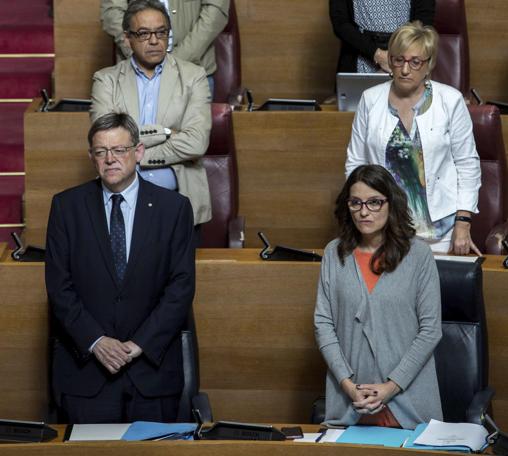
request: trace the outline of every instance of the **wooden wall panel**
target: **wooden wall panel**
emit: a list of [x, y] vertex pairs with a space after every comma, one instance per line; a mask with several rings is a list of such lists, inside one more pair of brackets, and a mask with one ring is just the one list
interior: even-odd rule
[[466, 6], [470, 52], [470, 83], [472, 88], [477, 88], [484, 100], [497, 100], [508, 101], [508, 48], [506, 44], [508, 40], [508, 2], [504, 0], [466, 0]]
[[46, 227], [52, 196], [63, 190], [92, 179], [95, 175], [94, 169], [88, 158], [86, 137], [90, 125], [87, 113], [45, 113], [35, 112], [40, 100], [35, 100], [26, 111], [24, 121], [25, 167], [25, 225], [24, 238], [33, 245], [45, 245]]
[[508, 281], [505, 277], [508, 271], [502, 269], [500, 257], [492, 257], [483, 265], [483, 282], [484, 298], [486, 305], [486, 312], [489, 342], [490, 374], [490, 384], [495, 388], [496, 392], [494, 399], [494, 421], [503, 423], [503, 428], [508, 428], [508, 378], [506, 374], [506, 367], [508, 363], [508, 314], [507, 309]]
[[243, 84], [252, 90], [256, 102], [261, 103], [268, 97], [295, 98], [315, 98], [320, 101], [333, 93], [338, 53], [340, 48], [339, 41], [334, 37], [328, 17], [328, 1], [324, 0], [310, 2], [299, 0], [236, 0], [241, 35]]
[[[316, 98], [320, 101], [333, 92], [336, 63], [340, 46], [332, 31], [328, 15], [328, 0], [236, 0], [241, 37], [243, 81], [244, 85], [252, 90], [256, 102], [260, 103], [269, 97]], [[102, 31], [99, 16], [100, 0], [55, 0], [55, 87], [57, 97], [74, 97], [89, 98], [92, 72], [113, 63], [112, 40]], [[507, 40], [508, 3], [504, 0], [490, 0], [487, 7], [485, 0], [466, 0], [470, 46], [471, 76], [471, 85], [477, 88], [486, 99], [508, 100], [508, 48], [505, 44]]]
[[[316, 348], [313, 333], [313, 312], [319, 264], [267, 264], [259, 261], [256, 250], [239, 253], [231, 258], [245, 258], [240, 262], [209, 259], [198, 261], [198, 284], [194, 307], [200, 348], [202, 386], [210, 395], [216, 419], [233, 419], [261, 422], [285, 421], [308, 422], [313, 401], [323, 390], [325, 369], [323, 362]], [[206, 252], [207, 257], [213, 257], [213, 253]]]
[[48, 407], [48, 317], [44, 284], [44, 267], [27, 264], [11, 264], [7, 267], [0, 263], [0, 287], [2, 291], [2, 304], [0, 310], [0, 392], [0, 414], [4, 419], [33, 420], [41, 421], [47, 419]]
[[257, 235], [258, 230], [264, 231], [272, 242], [293, 245], [321, 247], [334, 237], [333, 206], [338, 193], [344, 182], [344, 171], [345, 153], [349, 139], [353, 116], [349, 113], [325, 112], [311, 113], [280, 113], [266, 112], [249, 113], [241, 112], [234, 115], [235, 137], [239, 169], [240, 195], [240, 213], [247, 218], [246, 242], [249, 247], [261, 245]]
[[54, 31], [55, 53], [55, 98], [90, 98], [91, 79], [94, 72], [113, 63], [113, 49], [112, 40], [102, 31], [100, 21], [100, 0], [53, 0], [54, 8]]
[[[316, 112], [234, 112], [233, 119], [239, 174], [239, 213], [246, 217], [246, 246], [251, 247], [262, 247], [256, 233], [263, 230], [273, 244], [282, 244], [304, 248], [322, 248], [335, 236], [334, 203], [345, 178], [344, 171], [345, 154], [351, 131], [352, 114], [333, 111]], [[34, 245], [45, 244], [46, 225], [52, 196], [58, 192], [93, 178], [96, 172], [88, 160], [86, 136], [89, 126], [88, 114], [84, 113], [34, 113], [37, 101], [29, 107], [25, 116], [25, 219], [26, 225], [25, 238]], [[502, 116], [505, 144], [508, 144], [508, 117]]]

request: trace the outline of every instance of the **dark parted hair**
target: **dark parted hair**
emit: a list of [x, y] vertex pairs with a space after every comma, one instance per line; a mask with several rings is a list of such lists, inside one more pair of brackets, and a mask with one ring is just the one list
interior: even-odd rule
[[370, 262], [370, 269], [376, 274], [394, 271], [398, 265], [409, 251], [411, 240], [415, 234], [405, 192], [399, 187], [393, 177], [384, 167], [377, 165], [363, 165], [356, 168], [347, 179], [336, 201], [335, 215], [338, 222], [338, 233], [339, 241], [337, 249], [340, 262], [344, 264], [346, 256], [350, 255], [361, 242], [362, 236], [355, 226], [348, 204], [351, 187], [358, 182], [363, 183], [385, 196], [388, 200], [388, 218], [384, 230], [384, 242], [374, 253]]
[[129, 32], [130, 28], [131, 21], [134, 15], [142, 11], [149, 9], [155, 10], [160, 12], [165, 18], [167, 25], [170, 30], [171, 26], [171, 22], [170, 17], [163, 3], [158, 0], [130, 0], [128, 4], [126, 11], [125, 11], [122, 23], [122, 27], [125, 32]]
[[126, 113], [111, 112], [96, 119], [91, 126], [88, 135], [88, 139], [89, 147], [92, 147], [93, 139], [96, 133], [100, 131], [104, 131], [114, 129], [121, 127], [129, 132], [133, 144], [136, 145], [140, 142], [139, 131], [138, 127], [134, 119]]

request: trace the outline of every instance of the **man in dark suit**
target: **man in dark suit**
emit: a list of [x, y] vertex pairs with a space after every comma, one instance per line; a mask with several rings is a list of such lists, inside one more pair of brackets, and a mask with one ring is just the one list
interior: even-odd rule
[[195, 282], [192, 209], [188, 199], [175, 192], [150, 184], [137, 175], [135, 168], [145, 153], [135, 121], [126, 114], [111, 113], [96, 119], [89, 132], [89, 156], [99, 175], [98, 179], [60, 193], [53, 198], [47, 233], [46, 283], [55, 329], [56, 342], [53, 351], [53, 386], [57, 401], [73, 423], [128, 422], [138, 420], [171, 421], [176, 418], [183, 380], [180, 333], [188, 314], [194, 296]]

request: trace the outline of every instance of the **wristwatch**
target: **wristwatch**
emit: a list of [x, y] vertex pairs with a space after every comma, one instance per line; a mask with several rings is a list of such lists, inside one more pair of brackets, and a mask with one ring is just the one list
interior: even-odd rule
[[459, 221], [464, 222], [466, 222], [471, 224], [472, 220], [472, 218], [467, 216], [456, 215], [455, 218], [455, 222]]

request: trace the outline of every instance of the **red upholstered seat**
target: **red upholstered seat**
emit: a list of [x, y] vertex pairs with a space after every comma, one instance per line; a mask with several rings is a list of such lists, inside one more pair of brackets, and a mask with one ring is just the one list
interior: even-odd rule
[[469, 95], [469, 50], [466, 15], [464, 0], [436, 0], [436, 11], [434, 23], [436, 29], [440, 36], [438, 56], [436, 66], [432, 73], [432, 79], [452, 86], [458, 89], [465, 95]]
[[243, 241], [244, 221], [242, 217], [238, 217], [238, 176], [236, 160], [236, 151], [233, 132], [231, 107], [227, 104], [213, 103], [212, 108], [212, 128], [209, 147], [207, 152], [203, 159], [207, 174], [212, 203], [212, 220], [202, 225], [201, 246], [210, 248], [243, 247]]
[[482, 184], [479, 199], [479, 214], [474, 217], [472, 227], [472, 238], [481, 251], [490, 254], [502, 254], [503, 250], [500, 241], [508, 235], [508, 199], [506, 195], [508, 191], [505, 150], [502, 132], [500, 114], [497, 107], [490, 105], [473, 105], [468, 107], [473, 123], [475, 141], [480, 158], [482, 175]]
[[214, 75], [214, 81], [215, 85], [214, 94], [214, 102], [219, 103], [227, 103], [234, 104], [236, 97], [241, 94], [241, 57], [240, 38], [236, 10], [234, 0], [231, 0], [229, 14], [229, 21], [225, 28], [215, 40], [215, 49], [217, 69]]

